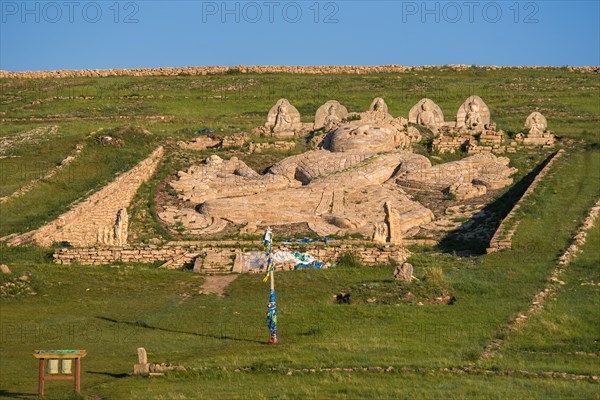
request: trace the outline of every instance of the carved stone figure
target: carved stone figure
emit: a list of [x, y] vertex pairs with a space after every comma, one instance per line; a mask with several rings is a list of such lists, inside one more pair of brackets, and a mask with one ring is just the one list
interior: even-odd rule
[[123, 208], [118, 211], [115, 225], [114, 226], [114, 231], [115, 245], [121, 246], [127, 243], [128, 235], [128, 228], [129, 218], [127, 212], [127, 210]]
[[97, 244], [103, 246], [121, 246], [127, 243], [128, 235], [128, 228], [129, 218], [126, 209], [123, 208], [118, 210], [115, 222], [113, 226], [103, 226], [98, 228], [96, 239]]
[[378, 223], [374, 224], [374, 230], [372, 240], [377, 243], [386, 243], [387, 241], [387, 232], [386, 225], [383, 223]]
[[[326, 134], [320, 149], [289, 157], [275, 164], [262, 176], [235, 157], [226, 161], [214, 155], [200, 165], [194, 165], [177, 173], [178, 179], [170, 183], [184, 203], [181, 210], [167, 210], [159, 212], [159, 218], [170, 222], [173, 216], [188, 215], [177, 219], [197, 235], [212, 235], [224, 231], [239, 230], [245, 227], [286, 226], [293, 230], [309, 229], [320, 235], [343, 234], [360, 234], [382, 243], [401, 243], [403, 237], [412, 234], [434, 219], [433, 211], [407, 196], [405, 189], [417, 187], [427, 191], [449, 191], [451, 186], [457, 196], [481, 195], [485, 192], [503, 187], [511, 183], [514, 170], [508, 166], [509, 159], [480, 154], [458, 161], [433, 166], [427, 157], [407, 151], [411, 142], [407, 128], [408, 121], [400, 117], [394, 118], [388, 113], [383, 99], [375, 99], [370, 110], [349, 115], [346, 122], [338, 121], [338, 105], [331, 101], [320, 107], [318, 127], [328, 119], [340, 125]], [[466, 107], [473, 103], [477, 106], [466, 108], [463, 117], [466, 124], [468, 111], [480, 113], [469, 117], [471, 121], [489, 122], [489, 112], [477, 98], [470, 98]], [[436, 122], [436, 109], [427, 102], [417, 109], [421, 123]], [[284, 109], [275, 108], [269, 113], [272, 126], [288, 126], [277, 119], [277, 113], [292, 114]]]
[[547, 122], [545, 117], [541, 113], [537, 112], [532, 112], [527, 118], [525, 122], [525, 129], [528, 129], [529, 133], [528, 132], [528, 137], [532, 138], [533, 137], [542, 137], [546, 131], [547, 127]]
[[[197, 213], [194, 226], [198, 234], [210, 234], [220, 232], [229, 226], [307, 224], [310, 229], [322, 236], [342, 232], [354, 232], [369, 236], [373, 234], [373, 224], [387, 224], [391, 217], [393, 241], [400, 240], [406, 232], [433, 219], [433, 215], [430, 210], [411, 200], [399, 189], [392, 179], [400, 164], [408, 163], [415, 158], [426, 158], [406, 151], [398, 151], [381, 155], [354, 150], [339, 152], [332, 152], [325, 150], [314, 150], [282, 161], [274, 166], [264, 176], [251, 171], [239, 160], [223, 160], [218, 164], [211, 161], [178, 173], [179, 179], [170, 183], [180, 194], [180, 198], [192, 202]], [[349, 148], [353, 148], [352, 139], [361, 135], [353, 135], [346, 143]], [[380, 232], [387, 242], [390, 232]], [[395, 210], [387, 217], [386, 208]], [[161, 220], [165, 218], [164, 213], [160, 213]]]
[[341, 126], [332, 132], [329, 146], [329, 150], [336, 152], [358, 151], [368, 153], [375, 153], [379, 152], [390, 151], [398, 147], [403, 148], [407, 148], [410, 144], [410, 140], [406, 134], [395, 126], [377, 122], [371, 123], [366, 123], [361, 120], [348, 123]]
[[444, 124], [444, 119], [443, 114], [439, 106], [438, 106], [431, 100], [427, 98], [423, 98], [418, 103], [413, 106], [409, 112], [408, 119], [409, 122], [421, 125], [427, 127], [432, 130], [435, 131]]
[[325, 129], [325, 131], [329, 131], [335, 128], [340, 124], [341, 120], [345, 118], [348, 114], [347, 109], [336, 100], [330, 100], [320, 106], [315, 115], [314, 130]]
[[460, 129], [462, 128], [479, 132], [483, 132], [490, 122], [490, 112], [488, 107], [479, 96], [470, 96], [460, 107], [457, 113], [456, 128]]
[[379, 97], [376, 97], [373, 101], [369, 109], [369, 111], [379, 112], [384, 113], [388, 113], [388, 107], [383, 98]]
[[114, 239], [112, 230], [108, 226], [104, 226], [102, 230], [102, 243], [106, 245], [112, 246], [114, 243]]
[[265, 126], [270, 133], [277, 137], [293, 137], [297, 131], [301, 130], [302, 126], [300, 114], [296, 108], [292, 105], [291, 105], [287, 99], [282, 98], [270, 109]]
[[407, 129], [407, 134], [409, 139], [411, 143], [417, 143], [421, 141], [422, 140], [422, 136], [419, 130], [413, 126], [409, 126]]
[[550, 131], [547, 131], [547, 122], [545, 117], [540, 112], [533, 112], [527, 117], [524, 128], [529, 130], [527, 136], [523, 140], [524, 145], [534, 145], [551, 146], [556, 142], [556, 137], [554, 133]]
[[490, 153], [480, 153], [460, 160], [432, 166], [429, 160], [425, 158], [424, 163], [417, 168], [410, 169], [405, 172], [400, 168], [396, 182], [402, 187], [418, 187], [424, 190], [448, 192], [462, 195], [465, 189], [470, 189], [469, 196], [479, 196], [486, 193], [483, 189], [464, 186], [460, 187], [453, 185], [472, 183], [473, 186], [485, 186], [485, 190], [493, 190], [505, 187], [512, 183], [511, 175], [515, 173], [517, 169], [509, 167], [509, 159], [505, 157], [497, 157]]
[[385, 211], [388, 235], [387, 240], [390, 243], [399, 244], [402, 240], [402, 231], [400, 227], [399, 215], [391, 203], [387, 202], [384, 205]]
[[394, 279], [407, 282], [411, 282], [413, 279], [413, 268], [412, 264], [406, 262], [401, 265], [397, 266], [394, 272]]
[[466, 125], [468, 129], [478, 130], [482, 126], [483, 122], [480, 114], [478, 105], [474, 103], [469, 103], [469, 111], [466, 116]]

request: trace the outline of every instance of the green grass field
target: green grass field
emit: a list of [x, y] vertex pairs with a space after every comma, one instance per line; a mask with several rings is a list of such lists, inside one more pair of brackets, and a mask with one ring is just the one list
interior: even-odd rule
[[[546, 285], [548, 277], [600, 193], [600, 82], [597, 75], [555, 70], [486, 70], [475, 68], [464, 72], [412, 72], [404, 74], [311, 76], [226, 74], [201, 77], [176, 77], [39, 80], [2, 80], [0, 139], [8, 139], [38, 126], [59, 125], [58, 135], [39, 143], [16, 143], [0, 161], [0, 196], [8, 195], [67, 156], [78, 142], [87, 144], [75, 162], [16, 201], [0, 204], [0, 237], [41, 226], [148, 155], [156, 145], [163, 144], [169, 150], [155, 177], [141, 188], [132, 206], [132, 227], [139, 241], [166, 235], [152, 216], [154, 190], [167, 175], [208, 155], [177, 151], [175, 141], [191, 137], [196, 130], [210, 126], [217, 133], [247, 132], [264, 122], [268, 110], [279, 97], [287, 97], [309, 122], [320, 103], [336, 98], [354, 112], [366, 109], [374, 96], [384, 96], [392, 114], [406, 116], [410, 107], [425, 95], [438, 103], [449, 121], [464, 98], [476, 93], [486, 101], [499, 128], [519, 132], [526, 116], [536, 109], [544, 114], [566, 150], [522, 208], [512, 250], [475, 257], [457, 257], [445, 248], [412, 247], [415, 276], [423, 279], [431, 268], [441, 269], [445, 284], [457, 300], [453, 305], [388, 304], [359, 302], [336, 304], [332, 296], [368, 284], [375, 293], [392, 285], [393, 265], [369, 267], [344, 263], [330, 269], [277, 273], [281, 344], [267, 346], [268, 332], [264, 322], [269, 286], [256, 274], [239, 275], [222, 298], [200, 294], [204, 277], [189, 271], [167, 271], [148, 265], [60, 266], [50, 263], [51, 249], [0, 247], [0, 263], [8, 264], [14, 274], [0, 276], [3, 284], [27, 273], [33, 294], [0, 297], [0, 398], [36, 398], [37, 372], [33, 349], [82, 348], [89, 352], [83, 363], [82, 396], [91, 399], [192, 399], [201, 398], [304, 399], [309, 398], [600, 399], [600, 373], [600, 228], [596, 223], [582, 252], [561, 278], [565, 283], [518, 332], [509, 332], [506, 327]], [[131, 376], [138, 346], [147, 348], [150, 362], [170, 362], [186, 366], [187, 372], [168, 372], [165, 377], [147, 378]], [[102, 126], [105, 132], [126, 124], [143, 126], [153, 134], [123, 133], [124, 145], [117, 148], [97, 146], [88, 135]], [[244, 154], [236, 150], [222, 152], [224, 156], [238, 155], [259, 171], [291, 153]], [[525, 176], [548, 153], [510, 156], [520, 169], [517, 180]], [[49, 382], [46, 391], [48, 399], [69, 398], [71, 383]], [[503, 345], [493, 359], [479, 359], [486, 345], [495, 338], [504, 338]], [[520, 373], [555, 372], [589, 376], [585, 380]], [[329, 368], [393, 367], [393, 371], [333, 371]], [[37, 104], [31, 102], [57, 97]]]

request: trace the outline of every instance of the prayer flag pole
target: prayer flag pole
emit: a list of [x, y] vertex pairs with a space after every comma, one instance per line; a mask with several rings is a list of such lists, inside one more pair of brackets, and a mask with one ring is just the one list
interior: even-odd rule
[[266, 319], [270, 334], [270, 338], [268, 342], [274, 344], [278, 343], [277, 322], [277, 310], [275, 289], [274, 282], [274, 268], [272, 246], [272, 230], [269, 226], [266, 231], [263, 238], [263, 242], [265, 246], [265, 254], [267, 258], [267, 265], [265, 278], [263, 280], [265, 283], [270, 277], [270, 294]]

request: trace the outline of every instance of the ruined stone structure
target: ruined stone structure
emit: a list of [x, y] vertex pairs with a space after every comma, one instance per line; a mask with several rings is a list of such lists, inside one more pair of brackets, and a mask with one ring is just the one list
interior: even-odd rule
[[[162, 268], [176, 269], [193, 264], [199, 273], [225, 273], [233, 270], [236, 258], [243, 252], [262, 249], [259, 242], [232, 243], [230, 248], [227, 243], [221, 242], [173, 242], [161, 247], [153, 245], [130, 247], [98, 247], [76, 248], [61, 248], [56, 250], [53, 255], [55, 263], [60, 264], [104, 265], [117, 262], [132, 263], [153, 263], [162, 262]], [[401, 264], [410, 256], [410, 252], [400, 246], [373, 246], [368, 243], [358, 241], [354, 243], [308, 244], [304, 246], [307, 252], [320, 261], [336, 263], [343, 254], [353, 251], [361, 255], [361, 260], [367, 265], [387, 263], [391, 260]], [[297, 251], [297, 246], [282, 243], [274, 246], [274, 251]]]
[[[373, 100], [371, 110], [356, 114], [348, 123], [335, 116], [335, 128], [329, 132], [320, 149], [287, 158], [272, 166], [266, 175], [260, 175], [237, 158], [224, 160], [217, 156], [210, 157], [203, 163], [178, 172], [178, 179], [170, 183], [182, 201], [191, 203], [195, 211], [165, 207], [158, 216], [171, 225], [177, 217], [187, 230], [196, 234], [215, 234], [229, 227], [236, 227], [245, 231], [255, 231], [258, 226], [273, 225], [306, 224], [314, 231], [323, 235], [345, 232], [360, 232], [368, 236], [373, 235], [374, 221], [385, 222], [384, 205], [387, 201], [402, 222], [394, 225], [392, 243], [399, 242], [403, 232], [417, 224], [430, 221], [433, 217], [431, 211], [408, 199], [391, 179], [400, 163], [414, 158], [411, 153], [398, 151], [410, 147], [411, 140], [406, 133], [407, 120], [393, 117], [387, 113], [387, 107], [381, 98]], [[330, 101], [321, 108], [321, 114], [327, 109], [329, 116], [347, 111], [338, 103]], [[277, 126], [276, 112], [281, 112], [280, 106], [287, 106], [284, 100], [271, 110], [267, 126]], [[388, 228], [386, 235], [386, 242], [390, 233]], [[323, 125], [328, 121], [325, 115]]]
[[273, 143], [249, 143], [249, 153], [261, 153], [266, 150], [281, 150], [285, 151], [294, 149], [296, 146], [296, 142], [286, 141], [277, 141]]
[[[198, 204], [199, 214], [195, 220], [196, 226], [204, 224], [206, 232], [219, 232], [228, 224], [248, 226], [307, 223], [312, 230], [321, 234], [327, 234], [350, 230], [359, 230], [370, 236], [374, 227], [368, 223], [370, 213], [377, 213], [383, 223], [383, 203], [391, 197], [396, 199], [395, 209], [400, 210], [409, 222], [404, 228], [423, 219], [430, 220], [432, 216], [430, 211], [409, 200], [401, 193], [384, 195], [378, 205], [364, 188], [368, 187], [375, 191], [386, 191], [381, 185], [391, 178], [399, 163], [413, 156], [409, 153], [397, 153], [398, 149], [407, 148], [411, 142], [405, 132], [406, 120], [397, 119], [386, 113], [384, 103], [375, 99], [373, 110], [356, 115], [361, 119], [343, 123], [329, 134], [323, 146], [329, 150], [316, 150], [286, 159], [274, 165], [265, 176], [260, 175], [235, 158], [225, 161], [215, 156], [210, 158], [203, 164], [178, 173], [178, 180], [170, 184], [180, 193], [180, 199]], [[375, 154], [388, 151], [396, 153], [380, 156]], [[278, 204], [278, 208], [270, 207], [270, 203]], [[164, 213], [160, 218], [169, 219]]]
[[[410, 110], [408, 119], [390, 116], [386, 102], [380, 97], [374, 99], [367, 111], [351, 113], [337, 101], [330, 100], [317, 109], [314, 123], [301, 123], [299, 111], [285, 99], [280, 99], [269, 112], [266, 124], [258, 130], [263, 135], [290, 138], [318, 129], [318, 144], [315, 149], [278, 161], [262, 176], [237, 157], [226, 159], [213, 155], [178, 172], [175, 180], [167, 182], [178, 194], [156, 208], [158, 216], [167, 226], [183, 228], [186, 235], [210, 236], [236, 232], [253, 233], [269, 225], [287, 232], [311, 230], [321, 236], [359, 234], [381, 245], [376, 247], [362, 243], [319, 246], [309, 245], [307, 251], [319, 261], [335, 262], [346, 251], [358, 251], [367, 264], [387, 262], [390, 258], [402, 265], [408, 254], [401, 246], [407, 238], [422, 229], [429, 230], [438, 222], [431, 209], [439, 211], [429, 200], [469, 200], [510, 185], [516, 169], [509, 167], [509, 159], [491, 154], [510, 151], [530, 139], [548, 146], [550, 136], [545, 118], [535, 112], [525, 121], [528, 136], [511, 140], [491, 122], [489, 109], [479, 96], [471, 96], [458, 108], [456, 124], [445, 123], [441, 109], [430, 99], [423, 98]], [[229, 272], [243, 264], [244, 250], [238, 244], [229, 246], [221, 242], [192, 242], [155, 246], [128, 246], [128, 206], [139, 186], [154, 173], [163, 151], [160, 147], [145, 160], [101, 190], [42, 228], [9, 239], [10, 244], [34, 243], [46, 246], [58, 241], [86, 248], [61, 248], [54, 253], [56, 263], [108, 264], [115, 262], [149, 263], [162, 262], [165, 269], [194, 264], [194, 271], [206, 273]], [[411, 145], [421, 139], [422, 126], [434, 131], [433, 150], [441, 153], [465, 150], [475, 154], [457, 161], [435, 165], [426, 157], [412, 152]], [[244, 145], [250, 136], [245, 134], [223, 137], [199, 137], [187, 143], [179, 143], [182, 148], [202, 150]], [[272, 143], [250, 143], [249, 152], [259, 152], [269, 149], [288, 150], [297, 145], [293, 140]], [[413, 275], [405, 266], [401, 273], [408, 280]], [[426, 192], [427, 200], [416, 201], [420, 192]], [[276, 250], [289, 251], [289, 245], [278, 245]], [[255, 243], [247, 246], [257, 251]]]
[[119, 209], [117, 213], [116, 220], [113, 226], [103, 226], [98, 228], [97, 235], [97, 244], [101, 246], [122, 246], [127, 244], [129, 218], [126, 209]]
[[416, 128], [412, 126], [408, 126], [407, 129], [407, 135], [409, 140], [411, 144], [414, 143], [418, 143], [422, 140], [422, 136], [420, 131]]
[[183, 149], [195, 150], [200, 151], [205, 150], [211, 148], [218, 148], [221, 141], [218, 137], [212, 136], [199, 136], [192, 139], [187, 142], [182, 141], [178, 142], [179, 147]]
[[374, 153], [390, 151], [396, 148], [407, 149], [410, 144], [410, 140], [401, 127], [380, 122], [364, 122], [360, 120], [350, 122], [341, 126], [333, 131], [331, 135], [330, 142], [327, 148], [334, 152], [348, 152], [352, 151], [357, 152]]
[[441, 154], [448, 153], [453, 154], [460, 151], [468, 148], [470, 144], [475, 142], [475, 138], [469, 134], [457, 135], [450, 135], [442, 134], [433, 140], [432, 145], [432, 150]]
[[458, 182], [451, 184], [447, 190], [448, 194], [453, 195], [456, 199], [461, 200], [465, 200], [484, 195], [487, 191], [487, 187], [482, 184], [476, 184], [466, 181], [468, 182]]
[[[352, 167], [337, 173], [318, 177], [303, 185], [301, 181], [291, 180], [280, 175], [268, 174], [258, 179], [286, 183], [288, 187], [282, 190], [267, 190], [266, 185], [257, 188], [263, 192], [243, 197], [237, 196], [224, 196], [203, 202], [199, 207], [199, 212], [208, 219], [216, 219], [237, 225], [251, 224], [258, 226], [268, 225], [275, 226], [284, 224], [305, 223], [314, 231], [323, 235], [345, 231], [362, 232], [370, 237], [373, 228], [371, 221], [384, 221], [384, 202], [391, 201], [397, 211], [402, 215], [405, 229], [422, 222], [431, 220], [432, 215], [429, 210], [410, 200], [391, 182], [387, 185], [383, 185], [392, 178], [399, 164], [414, 156], [410, 153], [392, 153], [388, 155], [370, 157], [359, 167]], [[244, 184], [248, 179], [236, 177], [241, 184], [237, 186], [251, 189], [256, 183]]]
[[107, 146], [121, 146], [124, 144], [124, 140], [116, 138], [107, 135], [103, 135], [96, 138], [95, 142], [100, 145]]
[[[514, 169], [508, 166], [508, 159], [488, 154], [479, 154], [459, 161], [433, 166], [426, 157], [406, 151], [421, 136], [417, 130], [409, 134], [408, 120], [391, 116], [383, 99], [375, 98], [368, 111], [348, 114], [348, 118], [333, 117], [334, 127], [321, 141], [319, 149], [287, 158], [273, 165], [265, 175], [260, 175], [234, 156], [229, 161], [213, 155], [203, 163], [179, 172], [177, 180], [170, 183], [186, 206], [177, 208], [167, 207], [158, 214], [167, 224], [181, 223], [190, 234], [210, 235], [231, 229], [253, 233], [262, 226], [307, 224], [309, 229], [321, 235], [359, 233], [380, 243], [402, 243], [402, 237], [434, 219], [432, 211], [406, 196], [402, 187], [450, 194], [457, 199], [469, 199], [511, 185]], [[472, 135], [480, 131], [485, 140], [502, 142], [504, 133], [489, 122], [489, 109], [478, 96], [472, 96], [463, 104], [465, 125], [460, 130], [443, 123], [442, 111], [428, 99], [421, 100], [412, 110], [412, 119], [426, 125], [429, 121], [440, 127], [441, 134], [434, 142], [434, 148], [440, 152], [456, 150], [476, 142]], [[319, 126], [325, 127], [327, 115], [333, 116], [342, 106], [330, 100], [319, 109]], [[274, 107], [267, 125], [275, 127], [278, 107]], [[279, 101], [280, 105], [287, 106], [285, 101]]]
[[200, 151], [213, 148], [216, 149], [232, 147], [242, 147], [249, 139], [248, 135], [244, 133], [240, 134], [237, 134], [225, 136], [199, 136], [192, 139], [187, 142], [182, 141], [178, 142], [179, 147], [184, 149]]

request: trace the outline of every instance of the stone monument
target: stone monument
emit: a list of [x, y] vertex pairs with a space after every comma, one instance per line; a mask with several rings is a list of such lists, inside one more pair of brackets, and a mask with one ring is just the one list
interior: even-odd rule
[[270, 134], [274, 136], [283, 138], [288, 137], [294, 137], [296, 133], [302, 129], [302, 126], [300, 114], [294, 106], [290, 104], [288, 100], [284, 98], [282, 98], [270, 109], [265, 126]]
[[406, 262], [401, 265], [397, 266], [394, 272], [394, 279], [399, 281], [410, 282], [413, 280], [413, 268], [412, 264]]
[[473, 95], [466, 99], [464, 103], [459, 108], [457, 112], [456, 123], [456, 128], [460, 130], [461, 129], [471, 130], [477, 132], [483, 132], [490, 122], [490, 112], [488, 107], [479, 96]]
[[534, 145], [551, 146], [556, 142], [556, 137], [554, 133], [550, 131], [547, 131], [547, 120], [540, 112], [532, 112], [527, 118], [524, 126], [526, 130], [528, 130], [526, 137], [522, 138], [523, 144], [528, 145]]
[[336, 100], [329, 100], [321, 106], [318, 109], [315, 115], [315, 119], [313, 128], [314, 130], [325, 129], [325, 131], [329, 131], [337, 127], [348, 114], [347, 109]]
[[372, 102], [370, 108], [369, 106], [369, 111], [385, 113], [387, 114], [388, 112], [388, 107], [383, 98], [379, 97], [376, 97]]
[[537, 112], [532, 112], [527, 118], [524, 126], [528, 131], [527, 137], [532, 138], [536, 138], [542, 137], [546, 131], [547, 127], [547, 121], [545, 117], [541, 113]]
[[127, 243], [128, 235], [128, 227], [129, 219], [127, 211], [125, 208], [118, 210], [115, 226], [114, 224], [114, 244], [117, 246], [122, 246]]
[[444, 119], [442, 111], [438, 105], [428, 98], [423, 98], [418, 103], [413, 106], [409, 112], [408, 119], [410, 123], [418, 124], [426, 127], [435, 132], [444, 124]]

